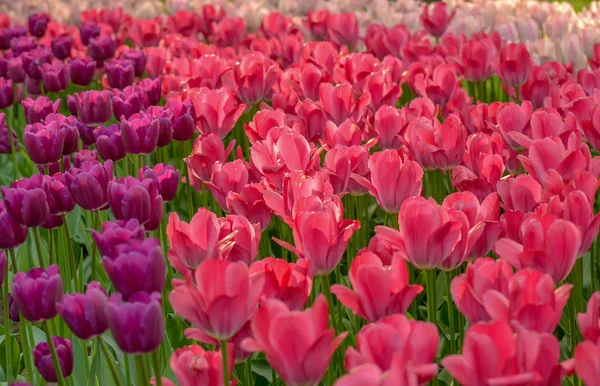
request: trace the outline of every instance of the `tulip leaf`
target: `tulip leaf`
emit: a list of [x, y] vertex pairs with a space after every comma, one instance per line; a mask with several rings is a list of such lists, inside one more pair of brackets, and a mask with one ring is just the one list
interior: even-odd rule
[[[11, 336], [10, 335], [9, 342], [11, 349], [11, 357], [10, 361], [11, 367], [11, 373], [13, 377], [19, 373], [20, 363], [20, 358], [21, 354], [19, 345], [15, 337]], [[4, 358], [6, 352], [5, 350], [6, 342], [4, 339], [0, 344], [0, 353], [2, 353], [2, 359], [0, 362], [2, 365], [3, 379], [6, 379], [6, 359], [8, 358]]]
[[83, 385], [87, 384], [88, 375], [85, 370], [90, 366], [86, 365], [84, 361], [89, 359], [86, 350], [85, 346], [86, 342], [77, 337], [73, 337], [72, 341], [74, 356], [74, 368], [72, 377], [76, 385]]
[[42, 342], [46, 342], [46, 336], [44, 331], [38, 328], [33, 325], [31, 325], [32, 330], [33, 334], [34, 344], [31, 346], [33, 347], [39, 343]]
[[272, 378], [272, 369], [271, 367], [265, 359], [255, 359], [253, 360], [252, 361], [252, 371], [266, 379], [269, 383], [272, 383], [273, 379]]

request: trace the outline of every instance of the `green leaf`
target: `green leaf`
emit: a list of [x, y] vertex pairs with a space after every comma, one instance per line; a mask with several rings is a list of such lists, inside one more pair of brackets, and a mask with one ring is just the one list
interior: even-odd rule
[[74, 368], [72, 377], [74, 381], [75, 385], [87, 385], [88, 374], [86, 372], [86, 366], [85, 362], [88, 358], [85, 342], [77, 337], [73, 337], [72, 341], [73, 345], [74, 359]]
[[265, 359], [255, 359], [253, 360], [252, 361], [252, 371], [257, 374], [265, 378], [270, 384], [273, 380], [272, 375], [272, 369], [271, 367]]

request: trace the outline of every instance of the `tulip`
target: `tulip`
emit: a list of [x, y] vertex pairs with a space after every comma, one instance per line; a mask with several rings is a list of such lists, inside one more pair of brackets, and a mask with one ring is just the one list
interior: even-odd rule
[[163, 204], [162, 198], [159, 193], [159, 188], [152, 179], [148, 178], [141, 181], [134, 177], [130, 176], [126, 176], [116, 181], [115, 180], [108, 182], [107, 191], [110, 207], [116, 219], [127, 220], [135, 218], [143, 225], [150, 220], [152, 213], [156, 213]]
[[11, 79], [13, 82], [20, 83], [24, 82], [26, 77], [25, 69], [24, 68], [22, 59], [19, 55], [19, 57], [7, 58], [7, 64], [6, 77]]
[[437, 38], [443, 35], [454, 16], [455, 12], [449, 14], [445, 3], [442, 2], [436, 3], [431, 6], [427, 4], [423, 6], [423, 10], [420, 16], [420, 22], [422, 26], [428, 33]]
[[86, 86], [90, 84], [93, 79], [95, 72], [96, 68], [96, 64], [91, 58], [86, 56], [87, 57], [77, 57], [72, 59], [69, 64], [69, 76], [73, 84], [80, 86]]
[[241, 261], [245, 263], [249, 266], [258, 255], [258, 249], [261, 237], [260, 228], [260, 224], [251, 224], [249, 220], [245, 217], [236, 215], [228, 215], [224, 218], [220, 219], [220, 223], [221, 229], [219, 239], [232, 238], [233, 245], [227, 254], [227, 259], [234, 262]]
[[479, 40], [471, 40], [464, 43], [460, 49], [460, 55], [462, 72], [467, 80], [474, 82], [487, 80], [493, 76], [493, 61], [497, 54], [497, 49], [491, 39], [483, 39]]
[[370, 101], [370, 93], [364, 93], [357, 99], [355, 96], [352, 85], [348, 83], [339, 84], [335, 86], [329, 83], [322, 83], [319, 88], [320, 102], [324, 111], [328, 115], [329, 119], [339, 126], [349, 117], [353, 118], [355, 121], [359, 121], [363, 116]]
[[[312, 307], [304, 311], [292, 311], [283, 303], [274, 299], [267, 301], [263, 307], [259, 308], [251, 322], [253, 337], [242, 341], [242, 348], [252, 352], [263, 351], [269, 363], [279, 375], [285, 384], [293, 386], [317, 384], [323, 377], [327, 369], [332, 354], [347, 335], [347, 331], [336, 337], [334, 329], [328, 329], [328, 317], [327, 302], [321, 294], [315, 301]], [[293, 353], [286, 349], [278, 343], [284, 341], [296, 348]]]
[[23, 139], [24, 145], [32, 161], [41, 165], [57, 162], [63, 154], [64, 144], [67, 131], [63, 126], [65, 117], [61, 115], [50, 114], [45, 119], [45, 123], [39, 122], [25, 126]]
[[88, 45], [88, 54], [91, 58], [97, 62], [97, 66], [100, 67], [102, 63], [108, 59], [112, 58], [115, 54], [116, 48], [116, 44], [114, 40], [109, 36], [100, 36], [96, 37], [90, 37]]
[[374, 119], [374, 128], [378, 135], [378, 144], [383, 150], [388, 149], [398, 149], [401, 147], [400, 136], [407, 122], [406, 111], [390, 106], [382, 106], [376, 111]]
[[429, 98], [435, 105], [442, 107], [452, 102], [455, 96], [459, 95], [460, 85], [461, 80], [457, 77], [455, 69], [450, 64], [442, 64], [435, 67], [431, 79], [425, 74], [419, 74], [415, 77], [413, 89], [421, 96]]
[[75, 202], [84, 209], [94, 211], [105, 209], [108, 204], [107, 186], [113, 175], [113, 165], [112, 161], [108, 160], [103, 164], [94, 160], [89, 160], [84, 162], [78, 167], [70, 169], [65, 175], [65, 178]]
[[44, 182], [42, 183], [42, 187], [45, 192], [48, 199], [49, 209], [51, 215], [62, 215], [71, 212], [75, 206], [75, 202], [68, 188], [66, 179], [64, 173], [59, 172], [52, 175], [52, 177], [44, 176]]
[[232, 91], [227, 88], [216, 90], [201, 89], [198, 93], [191, 96], [192, 102], [195, 108], [195, 113], [197, 120], [196, 126], [202, 134], [214, 133], [223, 138], [232, 130], [235, 124], [242, 114], [246, 106], [243, 104], [237, 105], [235, 101], [235, 97]]
[[136, 77], [141, 77], [145, 70], [147, 59], [146, 55], [140, 50], [134, 49], [131, 49], [120, 52], [119, 59], [123, 60], [127, 60], [133, 63], [134, 71]]
[[353, 313], [369, 322], [375, 322], [383, 317], [406, 312], [411, 303], [418, 294], [422, 292], [423, 287], [419, 285], [409, 285], [408, 268], [400, 256], [394, 257], [390, 267], [385, 267], [377, 255], [367, 250], [358, 254], [352, 262], [349, 274], [350, 281], [355, 292], [342, 285], [336, 284], [331, 287], [331, 292], [335, 294], [341, 303], [351, 309]]
[[98, 161], [98, 154], [96, 150], [89, 150], [86, 149], [78, 151], [74, 156], [73, 159], [74, 166], [77, 168], [81, 168], [83, 164], [87, 161]]
[[89, 339], [95, 336], [102, 335], [108, 328], [106, 316], [106, 307], [108, 302], [108, 298], [106, 292], [98, 282], [92, 281], [88, 286], [85, 294], [64, 295], [62, 299], [56, 306], [58, 312], [72, 332], [78, 337], [82, 339]]
[[151, 115], [146, 113], [135, 113], [128, 120], [121, 116], [121, 127], [122, 139], [125, 150], [131, 154], [149, 154], [153, 152], [157, 146], [159, 135], [160, 123], [158, 119]]
[[328, 151], [325, 157], [324, 166], [328, 173], [329, 181], [333, 188], [335, 194], [342, 194], [347, 192], [350, 180], [351, 168], [350, 158], [349, 157], [346, 150], [347, 148], [341, 145], [337, 145]]
[[56, 37], [51, 40], [51, 48], [54, 55], [58, 60], [63, 60], [71, 56], [71, 51], [73, 40], [72, 36], [67, 34], [63, 34]]
[[278, 77], [278, 65], [268, 57], [259, 52], [252, 52], [242, 56], [238, 65], [234, 67], [234, 75], [237, 86], [230, 84], [225, 85], [235, 90], [240, 99], [248, 106], [254, 105], [263, 100], [270, 100], [272, 89]]
[[333, 121], [327, 121], [324, 128], [325, 140], [330, 147], [334, 147], [339, 145], [343, 147], [351, 147], [360, 146], [362, 142], [362, 136], [363, 134], [359, 126], [352, 118], [348, 118], [338, 126]]
[[212, 170], [216, 162], [225, 163], [226, 159], [233, 148], [234, 147], [230, 144], [226, 150], [223, 142], [218, 135], [212, 133], [201, 135], [194, 141], [192, 152], [185, 160], [185, 161], [193, 178], [204, 180], [211, 180]]
[[600, 355], [600, 347], [597, 342], [587, 341], [581, 343], [575, 348], [574, 357], [576, 375], [582, 380], [585, 385], [594, 385], [600, 374], [600, 370], [598, 370], [597, 362]]
[[140, 180], [149, 178], [158, 183], [160, 187], [159, 192], [162, 197], [164, 202], [170, 202], [175, 196], [179, 182], [179, 171], [172, 166], [160, 163], [151, 168], [144, 166], [140, 171]]
[[117, 344], [122, 351], [129, 354], [140, 354], [149, 353], [157, 349], [161, 344], [164, 338], [165, 330], [165, 321], [162, 314], [161, 299], [160, 294], [156, 292], [149, 294], [144, 292], [140, 292], [130, 297], [127, 302], [122, 302], [120, 294], [111, 295], [107, 308], [107, 319], [109, 328]]
[[127, 86], [122, 90], [112, 89], [112, 105], [115, 118], [120, 120], [123, 115], [128, 120], [133, 114], [138, 113], [142, 110], [145, 96], [145, 92], [141, 87], [135, 86]]
[[39, 38], [44, 36], [46, 32], [50, 18], [49, 14], [43, 13], [36, 13], [29, 16], [28, 21], [28, 30], [31, 35]]
[[116, 88], [122, 89], [128, 86], [132, 85], [135, 78], [135, 70], [131, 60], [123, 60], [113, 59], [109, 61], [104, 63], [104, 70], [107, 76], [108, 82], [111, 87]]
[[212, 175], [210, 181], [203, 181], [219, 205], [223, 210], [227, 210], [226, 195], [230, 192], [240, 193], [244, 186], [248, 183], [249, 177], [248, 167], [244, 161], [239, 159], [232, 162], [228, 162], [222, 165], [220, 162], [216, 162], [212, 169]]
[[357, 16], [353, 13], [342, 13], [338, 14], [330, 14], [327, 19], [328, 31], [328, 38], [334, 43], [338, 45], [345, 45], [351, 48], [356, 44], [359, 38], [359, 26]]
[[83, 45], [88, 46], [90, 39], [99, 37], [101, 32], [101, 25], [94, 23], [81, 23], [79, 26], [80, 37]]
[[102, 234], [92, 230], [92, 236], [95, 243], [101, 256], [106, 256], [114, 260], [118, 256], [117, 247], [122, 244], [128, 244], [130, 240], [145, 240], [145, 232], [143, 228], [136, 219], [126, 220], [107, 221], [102, 226]]
[[246, 23], [244, 19], [240, 17], [225, 17], [211, 25], [212, 33], [209, 37], [210, 41], [214, 43], [219, 47], [223, 47], [234, 46], [243, 40], [246, 34]]
[[377, 199], [378, 203], [385, 212], [394, 214], [399, 212], [402, 205], [407, 199], [413, 196], [421, 195], [423, 171], [417, 162], [409, 160], [402, 156], [399, 151], [393, 150], [384, 150], [386, 151], [374, 153], [370, 158], [368, 164], [370, 172], [371, 178], [370, 182], [364, 177], [353, 175], [353, 179], [368, 189], [370, 194]]
[[51, 319], [55, 317], [57, 313], [56, 303], [62, 299], [63, 291], [62, 280], [60, 276], [58, 265], [51, 265], [45, 270], [41, 268], [33, 268], [28, 273], [21, 272], [17, 273], [13, 279], [12, 294], [20, 312], [25, 319], [31, 322], [41, 321]]
[[[0, 49], [5, 50], [10, 49], [12, 44], [12, 40], [22, 37], [25, 37], [27, 34], [27, 30], [24, 26], [20, 25], [15, 25], [11, 27], [9, 26], [0, 30]], [[18, 51], [15, 55], [19, 55]]]
[[35, 99], [29, 98], [24, 99], [22, 102], [23, 107], [25, 111], [25, 116], [27, 124], [33, 124], [39, 122], [43, 120], [50, 114], [54, 114], [58, 113], [60, 105], [60, 100], [55, 101], [54, 104], [48, 97], [42, 96]]
[[43, 64], [52, 63], [53, 54], [49, 47], [43, 46], [39, 46], [35, 48], [23, 53], [21, 57], [25, 71], [28, 77], [32, 80], [39, 86], [39, 80], [43, 79], [42, 78], [42, 73], [41, 69]]
[[160, 40], [161, 36], [161, 29], [159, 23], [154, 19], [147, 20], [145, 19], [134, 19], [133, 24], [129, 33], [132, 40], [139, 46], [156, 46]]
[[138, 86], [142, 88], [145, 94], [144, 103], [144, 107], [149, 107], [158, 104], [160, 100], [161, 96], [161, 82], [160, 78], [150, 79], [152, 78], [144, 78], [139, 82]]
[[[261, 275], [249, 275], [247, 266], [241, 262], [233, 262], [225, 260], [208, 259], [201, 263], [195, 271], [195, 279], [197, 286], [187, 283], [178, 283], [170, 294], [169, 299], [176, 313], [210, 336], [220, 341], [227, 340], [236, 334], [254, 313], [263, 289], [265, 278]], [[219, 283], [215, 288], [215, 283]]]
[[[42, 377], [47, 382], [54, 383], [58, 381], [58, 378], [52, 357], [50, 348], [48, 342], [40, 342], [32, 349], [35, 365]], [[62, 375], [62, 379], [68, 377], [72, 374], [74, 364], [73, 349], [70, 340], [57, 336], [53, 336], [51, 340], [54, 347]]]
[[173, 111], [169, 109], [159, 106], [150, 106], [145, 109], [145, 113], [159, 120], [159, 132], [157, 144], [158, 147], [165, 147], [171, 142], [173, 135], [172, 121], [173, 117]]
[[27, 227], [23, 226], [12, 217], [6, 209], [4, 199], [0, 203], [0, 249], [12, 249], [22, 244], [26, 240], [28, 231]]
[[594, 292], [590, 298], [588, 303], [586, 313], [578, 313], [578, 324], [584, 339], [593, 342], [591, 343], [596, 343], [600, 337], [600, 321], [599, 310], [600, 292]]
[[12, 322], [17, 323], [21, 322], [20, 321], [20, 315], [18, 307], [11, 293], [8, 293], [8, 300], [9, 314], [9, 318]]
[[533, 268], [549, 275], [556, 283], [565, 279], [574, 265], [581, 243], [581, 235], [574, 223], [556, 218], [553, 214], [534, 214], [525, 219], [520, 228], [522, 243], [508, 238], [502, 238], [497, 241], [494, 248], [496, 254], [517, 269]]
[[10, 44], [10, 48], [14, 56], [18, 56], [24, 53], [34, 49], [38, 46], [35, 38], [27, 36], [18, 36], [20, 37], [15, 37], [11, 39]]
[[41, 180], [33, 177], [29, 179], [24, 178], [16, 181], [9, 188], [2, 186], [2, 192], [6, 210], [17, 223], [28, 227], [38, 227], [44, 224], [49, 218], [49, 207], [47, 195], [42, 188]]
[[189, 98], [181, 102], [170, 100], [166, 102], [165, 107], [172, 110], [174, 115], [172, 119], [173, 135], [174, 140], [183, 142], [192, 138], [194, 131], [196, 119], [196, 112], [191, 100]]
[[[439, 342], [437, 327], [431, 323], [407, 319], [404, 315], [395, 315], [384, 318], [379, 321], [363, 327], [357, 335], [357, 348], [349, 347], [346, 352], [345, 368], [350, 371], [366, 364], [374, 364], [382, 373], [391, 370], [396, 366], [394, 357], [402, 357], [406, 367], [404, 371], [407, 380], [407, 384], [425, 384], [436, 376], [438, 369], [435, 360]], [[413, 382], [408, 381], [413, 378]]]
[[112, 114], [112, 110], [111, 95], [109, 91], [85, 91], [83, 92], [75, 93], [71, 99], [75, 105], [77, 110], [77, 115], [84, 124], [91, 124], [93, 125], [102, 124], [108, 121]]
[[5, 109], [11, 106], [14, 102], [13, 80], [7, 80], [3, 78], [0, 78], [0, 109]]
[[526, 101], [519, 105], [511, 102], [503, 105], [499, 108], [496, 114], [496, 119], [501, 133], [507, 145], [516, 150], [520, 149], [521, 146], [514, 138], [520, 134], [531, 137], [531, 132], [530, 121], [533, 109], [531, 102]]
[[211, 4], [207, 4], [200, 8], [198, 15], [197, 26], [199, 31], [206, 36], [211, 35], [213, 28], [213, 23], [217, 23], [226, 18], [226, 13], [224, 9], [219, 6], [215, 6]]
[[126, 155], [122, 140], [120, 126], [116, 124], [114, 124], [107, 127], [101, 126], [93, 133], [96, 137], [95, 143], [99, 155], [105, 160], [111, 160], [114, 162], [124, 158]]
[[509, 87], [520, 87], [527, 79], [533, 65], [533, 63], [529, 53], [524, 43], [519, 43], [517, 44], [508, 44], [501, 50], [498, 64], [497, 73], [500, 79]]
[[230, 191], [227, 195], [226, 200], [227, 209], [229, 212], [237, 215], [246, 217], [252, 224], [259, 224], [260, 231], [263, 231], [268, 228], [272, 215], [272, 211], [267, 205], [263, 197], [263, 193], [266, 189], [264, 185], [260, 183], [249, 183], [242, 188], [240, 193]]
[[[201, 347], [197, 345], [193, 345], [174, 350], [170, 360], [170, 365], [180, 385], [185, 386], [204, 385], [219, 386], [223, 384], [223, 366], [222, 353], [215, 351], [206, 351]], [[229, 367], [229, 376], [232, 376], [233, 366]], [[202, 366], [198, 366], [197, 363], [202, 363]]]
[[[467, 331], [462, 355], [449, 355], [442, 360], [442, 364], [450, 374], [454, 378], [462, 385], [471, 386], [490, 384], [512, 384], [537, 382], [548, 385], [558, 385], [566, 374], [567, 362], [559, 363], [560, 355], [560, 347], [558, 341], [553, 335], [546, 333], [537, 333], [519, 327], [515, 335], [509, 324], [500, 321], [487, 324], [483, 323], [472, 325]], [[479, 356], [478, 353], [487, 353]]]
[[529, 175], [522, 174], [514, 178], [512, 176], [508, 176], [497, 183], [497, 188], [498, 194], [502, 200], [503, 206], [505, 210], [516, 210], [525, 213], [531, 212], [541, 201], [541, 193], [542, 187], [534, 178]]

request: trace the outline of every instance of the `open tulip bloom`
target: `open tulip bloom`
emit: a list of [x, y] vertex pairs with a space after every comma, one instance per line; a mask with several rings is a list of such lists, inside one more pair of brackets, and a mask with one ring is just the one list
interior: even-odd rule
[[417, 386], [598, 385], [600, 380], [600, 53], [600, 7], [595, 1], [581, 11], [566, 2], [486, 0], [476, 2], [411, 0], [200, 1], [124, 0], [119, 6], [98, 9], [90, 2], [51, 0], [43, 10], [34, 0], [0, 4], [0, 169], [0, 383], [8, 385], [243, 386]]

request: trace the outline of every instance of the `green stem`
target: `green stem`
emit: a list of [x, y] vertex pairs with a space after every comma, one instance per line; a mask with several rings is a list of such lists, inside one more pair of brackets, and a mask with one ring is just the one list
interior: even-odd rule
[[135, 360], [138, 374], [138, 380], [140, 385], [143, 385], [148, 384], [149, 378], [146, 372], [143, 360], [143, 357], [140, 355], [136, 355], [134, 356]]
[[[331, 293], [329, 275], [321, 275], [321, 291], [325, 296], [327, 300], [328, 304], [329, 312], [332, 318], [332, 323], [335, 331], [338, 331], [337, 326], [336, 317], [336, 313], [334, 310], [333, 298]], [[326, 373], [328, 384], [331, 385], [333, 384], [333, 366], [329, 366]]]
[[[33, 374], [34, 374], [33, 365], [31, 357], [31, 352], [28, 335], [26, 329], [26, 322], [19, 322], [19, 330], [20, 338], [23, 350], [23, 357], [24, 357], [27, 381], [34, 383]], [[22, 314], [21, 316], [22, 320], [24, 320]]]
[[[92, 271], [91, 280], [94, 281], [97, 279], [97, 248], [96, 243], [92, 241], [91, 265]], [[93, 213], [92, 211], [92, 229], [95, 230], [98, 228], [98, 211], [94, 211]]]
[[10, 340], [11, 330], [11, 325], [9, 315], [8, 297], [9, 277], [9, 269], [6, 267], [4, 274], [3, 281], [4, 281], [3, 294], [4, 327], [5, 337], [6, 371], [7, 381], [9, 384], [13, 380], [12, 369], [12, 362], [11, 364], [12, 356], [12, 345]]
[[126, 381], [126, 386], [131, 386], [131, 374], [130, 370], [129, 357], [128, 355], [124, 355], [124, 362]]
[[521, 104], [520, 93], [520, 86], [516, 86], [518, 87], [515, 87], [515, 100], [516, 104]]
[[455, 314], [451, 295], [451, 291], [450, 291], [453, 274], [450, 270], [445, 272], [446, 284], [446, 296], [447, 296], [446, 300], [450, 331], [450, 346], [451, 354], [457, 353], [455, 341], [456, 337], [455, 322], [454, 314]]
[[38, 226], [33, 228], [34, 239], [38, 256], [38, 260], [39, 264], [42, 269], [45, 269], [45, 266], [43, 256], [40, 234]]
[[155, 382], [156, 386], [162, 386], [162, 373], [160, 368], [160, 364], [159, 351], [157, 348], [151, 355], [152, 355], [152, 359], [155, 375]]
[[223, 378], [223, 382], [224, 386], [229, 386], [229, 376], [228, 363], [227, 340], [226, 339], [220, 341], [221, 350], [222, 356]]
[[72, 274], [73, 278], [74, 278], [76, 291], [79, 292], [81, 291], [81, 286], [80, 288], [77, 272], [74, 253], [68, 222], [67, 216], [63, 213], [63, 226], [65, 238], [66, 239], [67, 251]]
[[51, 228], [49, 231], [48, 229], [49, 257], [50, 265], [54, 264], [55, 263], [54, 258], [54, 242], [53, 231]]
[[254, 384], [252, 371], [251, 362], [250, 360], [246, 360], [244, 364], [244, 371], [245, 381], [244, 385], [249, 386], [253, 385]]
[[[187, 175], [186, 188], [187, 192], [188, 212], [190, 222], [192, 218], [194, 213], [194, 207], [192, 199], [192, 192], [191, 175], [189, 172], [189, 168], [186, 167], [185, 170], [187, 170]], [[185, 157], [186, 151], [185, 142], [181, 142], [182, 157], [186, 158]]]
[[[426, 271], [426, 281], [427, 299], [428, 317], [428, 321], [437, 326], [436, 313], [437, 309], [436, 304], [436, 272], [433, 268]], [[433, 386], [438, 386], [438, 380], [436, 376], [432, 381]]]
[[[122, 386], [121, 378], [119, 374], [113, 358], [109, 351], [109, 350], [106, 344], [103, 340], [101, 336], [98, 336], [97, 339], [108, 364], [114, 380], [116, 386]], [[160, 386], [160, 384], [157, 385]]]
[[58, 382], [57, 382], [59, 386], [64, 386], [65, 383], [60, 364], [52, 338], [50, 332], [48, 321], [43, 321], [42, 325], [45, 332], [47, 341], [51, 354]]

